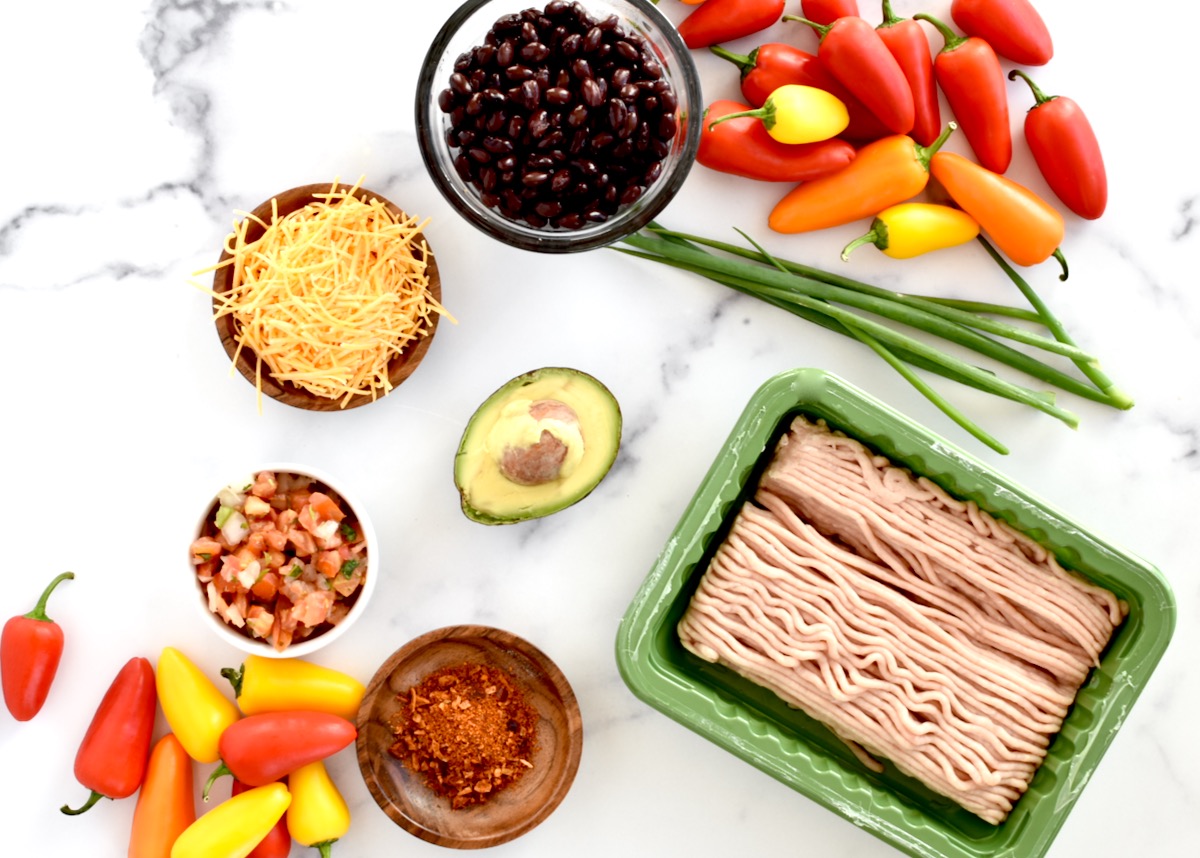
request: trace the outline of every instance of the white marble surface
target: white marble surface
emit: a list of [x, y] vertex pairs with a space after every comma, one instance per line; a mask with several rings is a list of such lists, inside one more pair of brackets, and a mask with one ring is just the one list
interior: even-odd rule
[[[66, 4], [6, 3], [0, 8], [0, 117], [0, 362], [9, 381], [4, 413], [5, 617], [26, 611], [52, 575], [69, 568], [79, 576], [55, 593], [51, 613], [66, 629], [67, 649], [47, 708], [28, 724], [0, 716], [5, 850], [11, 854], [124, 855], [134, 800], [106, 803], [75, 819], [57, 811], [87, 794], [71, 776], [74, 751], [97, 702], [121, 663], [174, 644], [213, 673], [238, 659], [194, 617], [179, 554], [214, 482], [263, 460], [301, 460], [339, 475], [368, 501], [388, 562], [368, 618], [317, 658], [366, 678], [393, 649], [424, 630], [471, 621], [501, 626], [533, 640], [564, 668], [581, 701], [587, 740], [576, 784], [560, 808], [537, 830], [493, 852], [513, 856], [798, 854], [889, 858], [897, 851], [723, 752], [637, 700], [619, 679], [612, 649], [618, 621], [750, 394], [775, 372], [810, 365], [835, 372], [964, 446], [1083, 523], [1162, 568], [1178, 596], [1178, 629], [1166, 656], [1059, 834], [1051, 856], [1192, 855], [1200, 836], [1200, 681], [1188, 656], [1197, 654], [1200, 594], [1193, 534], [1200, 491], [1200, 293], [1193, 263], [1200, 245], [1200, 173], [1181, 112], [1196, 50], [1185, 18], [1130, 19], [1107, 8], [1043, 0], [1058, 55], [1035, 75], [1047, 90], [1075, 96], [1092, 118], [1110, 166], [1111, 206], [1100, 222], [1067, 221], [1071, 281], [1059, 284], [1052, 263], [1030, 272], [1031, 282], [1138, 403], [1124, 414], [1063, 397], [1082, 417], [1078, 432], [1018, 407], [938, 384], [1012, 446], [1007, 458], [982, 449], [861, 348], [717, 286], [606, 251], [551, 259], [515, 251], [484, 237], [454, 216], [426, 176], [415, 145], [411, 100], [423, 50], [454, 3], [336, 0], [75, 0]], [[354, 412], [312, 415], [267, 402], [259, 415], [251, 386], [232, 376], [191, 273], [213, 262], [234, 213], [294, 184], [360, 177], [411, 211], [433, 218], [428, 229], [457, 325], [443, 324], [421, 370], [392, 397]], [[541, 365], [573, 365], [601, 377], [620, 399], [627, 424], [618, 465], [587, 501], [538, 523], [487, 529], [462, 517], [450, 475], [455, 444], [471, 410], [507, 377]], [[763, 216], [782, 191], [696, 170], [662, 221], [718, 236], [743, 226], [783, 255], [841, 269], [836, 253], [857, 226], [801, 238], [768, 235]], [[905, 289], [1019, 300], [975, 246], [904, 264], [861, 249], [844, 270]], [[439, 854], [392, 824], [374, 805], [347, 750], [330, 767], [353, 809], [354, 824], [335, 856]], [[706, 99], [737, 94], [732, 66], [700, 55]], [[1021, 142], [1010, 174], [1044, 191]], [[948, 1], [900, 2], [896, 11], [947, 13]], [[733, 44], [747, 49], [776, 36], [805, 38], [787, 27]], [[1029, 100], [1013, 83], [1015, 128]], [[662, 0], [663, 11], [678, 21], [687, 8]]]

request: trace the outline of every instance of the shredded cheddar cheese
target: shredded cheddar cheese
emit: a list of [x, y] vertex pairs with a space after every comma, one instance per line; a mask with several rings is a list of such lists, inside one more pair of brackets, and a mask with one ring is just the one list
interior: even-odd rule
[[[208, 271], [227, 265], [235, 266], [231, 290], [214, 295], [218, 306], [213, 317], [234, 316], [238, 356], [245, 347], [255, 354], [259, 402], [264, 363], [276, 380], [290, 383], [321, 397], [338, 400], [343, 408], [358, 394], [375, 398], [390, 390], [389, 361], [430, 332], [432, 313], [450, 316], [430, 292], [427, 274], [428, 248], [419, 236], [426, 222], [397, 218], [379, 199], [359, 200], [357, 184], [348, 191], [338, 191], [336, 183], [305, 207], [280, 218], [275, 200], [269, 224], [246, 212], [226, 240], [227, 259]], [[263, 236], [249, 243], [245, 239], [252, 221], [264, 226]]]

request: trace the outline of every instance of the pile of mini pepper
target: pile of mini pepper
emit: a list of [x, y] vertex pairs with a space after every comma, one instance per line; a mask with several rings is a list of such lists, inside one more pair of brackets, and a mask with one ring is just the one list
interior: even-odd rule
[[[1050, 30], [1029, 0], [952, 0], [949, 24], [924, 12], [903, 19], [894, 12], [891, 0], [881, 0], [882, 21], [874, 27], [859, 15], [858, 0], [801, 0], [800, 15], [785, 15], [785, 0], [692, 0], [696, 7], [677, 26], [688, 48], [709, 50], [738, 67], [743, 101], [719, 100], [706, 106], [697, 161], [712, 169], [760, 181], [799, 183], [775, 204], [767, 223], [779, 233], [802, 233], [872, 218], [870, 230], [843, 250], [844, 259], [854, 247], [870, 242], [891, 257], [905, 258], [964, 243], [983, 233], [1013, 263], [1030, 267], [1055, 256], [1067, 273], [1061, 247], [1066, 222], [1054, 203], [1005, 175], [1012, 161], [1013, 145], [1006, 80], [1024, 80], [1034, 98], [1024, 120], [1024, 138], [1041, 173], [1059, 203], [1083, 219], [1100, 218], [1108, 201], [1106, 173], [1098, 142], [1086, 115], [1070, 97], [1045, 94], [1028, 72], [1013, 68], [1006, 75], [1001, 61], [1027, 66], [1043, 66], [1054, 56]], [[784, 42], [766, 42], [741, 55], [724, 46], [784, 21], [811, 30], [819, 38], [816, 54]], [[974, 159], [940, 149], [952, 133], [962, 133]], [[947, 202], [916, 202], [933, 178]], [[942, 117], [942, 95], [953, 117]]]
[[[88, 811], [103, 798], [122, 799], [137, 794], [128, 853], [131, 858], [286, 858], [294, 841], [329, 857], [332, 845], [348, 831], [351, 813], [326, 768], [325, 760], [353, 743], [358, 733], [353, 723], [366, 688], [348, 674], [299, 659], [247, 656], [241, 666], [220, 671], [232, 687], [233, 699], [179, 649], [167, 646], [154, 667], [145, 657], [130, 658], [116, 675], [96, 709], [77, 751], [74, 777], [91, 794], [77, 807], [63, 805], [62, 813], [74, 816]], [[24, 722], [36, 716], [48, 697], [64, 647], [63, 629], [46, 615], [46, 601], [60, 582], [75, 577], [69, 571], [53, 580], [30, 613], [7, 621], [0, 644], [4, 699], [13, 717]], [[210, 803], [212, 786], [225, 774], [233, 777], [230, 797], [198, 816], [194, 764], [215, 765], [203, 788], [202, 803]], [[169, 730], [154, 742], [155, 717], [160, 708]]]

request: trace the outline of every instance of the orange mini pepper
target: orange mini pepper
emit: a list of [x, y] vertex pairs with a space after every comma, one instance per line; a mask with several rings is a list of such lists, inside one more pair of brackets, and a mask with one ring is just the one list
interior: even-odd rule
[[919, 194], [928, 184], [930, 159], [957, 126], [952, 122], [929, 147], [920, 146], [908, 135], [891, 135], [864, 146], [847, 166], [836, 172], [799, 185], [781, 199], [769, 215], [768, 223], [771, 229], [781, 233], [802, 233], [837, 226], [873, 216], [885, 209]]
[[167, 733], [156, 743], [151, 753], [145, 779], [139, 792], [134, 811], [128, 858], [169, 858], [176, 839], [196, 818], [192, 760], [175, 734]]
[[1067, 280], [1068, 272], [1066, 262], [1059, 247], [1066, 232], [1063, 216], [1043, 199], [1028, 188], [955, 153], [940, 152], [931, 157], [930, 168], [932, 175], [944, 188], [957, 205], [973, 217], [1002, 253], [1013, 262], [1022, 266], [1036, 265], [1053, 256], [1058, 259], [1063, 269], [1060, 279]]

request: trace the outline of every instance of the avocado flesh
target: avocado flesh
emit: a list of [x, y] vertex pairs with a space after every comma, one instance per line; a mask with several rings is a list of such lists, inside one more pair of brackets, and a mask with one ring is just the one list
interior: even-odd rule
[[[508, 381], [482, 403], [466, 426], [455, 460], [455, 479], [465, 516], [483, 524], [510, 524], [545, 516], [576, 503], [592, 491], [611, 468], [619, 448], [622, 425], [620, 408], [609, 390], [592, 376], [574, 369], [554, 367], [535, 370]], [[558, 477], [528, 486], [505, 476], [500, 465], [505, 447], [530, 447], [535, 445], [545, 431], [568, 448]], [[576, 420], [554, 418], [530, 419], [524, 403], [558, 402], [568, 407]]]

